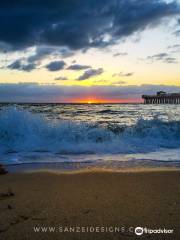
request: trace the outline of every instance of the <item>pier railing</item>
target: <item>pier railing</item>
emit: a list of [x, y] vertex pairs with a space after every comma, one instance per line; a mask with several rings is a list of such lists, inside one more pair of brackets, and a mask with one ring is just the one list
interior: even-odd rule
[[180, 93], [174, 93], [170, 94], [166, 93], [168, 94], [156, 95], [142, 95], [142, 97], [144, 100], [144, 104], [180, 104]]

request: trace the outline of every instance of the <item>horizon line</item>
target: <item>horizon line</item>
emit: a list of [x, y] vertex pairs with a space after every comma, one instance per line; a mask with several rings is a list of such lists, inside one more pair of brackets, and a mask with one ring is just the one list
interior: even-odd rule
[[143, 101], [139, 102], [94, 102], [90, 103], [86, 102], [21, 102], [5, 101], [0, 101], [0, 104], [72, 104], [77, 105], [75, 104], [84, 105], [96, 105], [111, 104], [143, 104]]

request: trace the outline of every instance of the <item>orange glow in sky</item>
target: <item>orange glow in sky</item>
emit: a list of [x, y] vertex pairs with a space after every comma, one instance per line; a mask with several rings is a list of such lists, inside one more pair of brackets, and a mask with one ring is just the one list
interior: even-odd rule
[[96, 97], [98, 98], [86, 98], [84, 99], [80, 98], [74, 99], [70, 99], [70, 102], [75, 103], [93, 104], [97, 104], [112, 103], [141, 103], [142, 101], [142, 99], [127, 99], [129, 98], [125, 99], [106, 99], [100, 98]]

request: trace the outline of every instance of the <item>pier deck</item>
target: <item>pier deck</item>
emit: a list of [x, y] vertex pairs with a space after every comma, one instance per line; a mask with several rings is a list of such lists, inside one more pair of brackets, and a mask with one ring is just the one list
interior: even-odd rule
[[144, 100], [144, 104], [180, 104], [180, 93], [169, 93], [161, 92], [157, 92], [157, 94], [155, 95], [142, 95], [142, 97]]

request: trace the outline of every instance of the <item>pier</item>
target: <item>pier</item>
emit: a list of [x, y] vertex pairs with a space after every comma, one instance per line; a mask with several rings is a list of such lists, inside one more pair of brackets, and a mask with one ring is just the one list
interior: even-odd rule
[[144, 104], [180, 104], [180, 93], [165, 93], [167, 92], [160, 91], [159, 93], [158, 91], [156, 95], [142, 95], [142, 97], [144, 100]]

